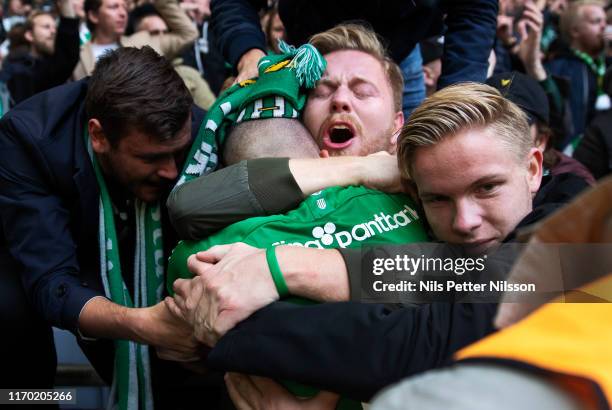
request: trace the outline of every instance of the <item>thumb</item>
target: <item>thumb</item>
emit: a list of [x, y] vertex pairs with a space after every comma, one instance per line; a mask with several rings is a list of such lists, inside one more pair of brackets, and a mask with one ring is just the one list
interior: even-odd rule
[[335, 393], [327, 391], [320, 391], [313, 399], [313, 401], [316, 401], [318, 408], [334, 408], [337, 403], [339, 399], [339, 395]]
[[196, 258], [200, 261], [214, 264], [220, 261], [231, 249], [232, 245], [215, 245], [207, 250], [196, 253]]

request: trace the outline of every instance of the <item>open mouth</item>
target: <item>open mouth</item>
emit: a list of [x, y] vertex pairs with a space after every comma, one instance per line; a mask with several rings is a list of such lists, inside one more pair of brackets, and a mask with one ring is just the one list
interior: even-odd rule
[[340, 149], [345, 148], [351, 144], [355, 136], [355, 132], [353, 128], [350, 124], [342, 123], [337, 123], [331, 125], [328, 129], [324, 138], [324, 143], [327, 148], [334, 149]]
[[353, 133], [351, 129], [343, 125], [339, 125], [333, 127], [330, 131], [330, 139], [332, 143], [341, 144], [346, 142], [353, 138]]

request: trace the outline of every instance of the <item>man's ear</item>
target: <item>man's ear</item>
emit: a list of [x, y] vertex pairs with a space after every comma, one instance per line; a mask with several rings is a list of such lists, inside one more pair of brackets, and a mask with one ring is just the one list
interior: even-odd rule
[[27, 42], [29, 43], [33, 43], [33, 35], [31, 30], [27, 30], [24, 34], [24, 36]]
[[542, 178], [543, 170], [543, 153], [536, 147], [532, 147], [528, 155], [528, 182], [530, 191], [534, 196], [540, 188]]
[[108, 152], [111, 148], [110, 142], [107, 138], [100, 123], [97, 119], [90, 119], [88, 122], [88, 130], [92, 146], [93, 151], [97, 154], [103, 154]]
[[433, 73], [431, 68], [423, 64], [422, 68], [425, 86], [428, 87], [433, 87], [435, 86], [434, 82]]
[[402, 128], [404, 123], [404, 116], [403, 111], [397, 111], [395, 115], [393, 123], [393, 132], [390, 139], [388, 153], [395, 154], [397, 150], [397, 141]]
[[98, 13], [94, 11], [88, 11], [86, 17], [86, 19], [97, 25], [99, 22]]

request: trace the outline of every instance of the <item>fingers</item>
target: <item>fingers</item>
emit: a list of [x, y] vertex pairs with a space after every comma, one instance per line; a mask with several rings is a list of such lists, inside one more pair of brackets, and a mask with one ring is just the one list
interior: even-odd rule
[[185, 302], [185, 308], [190, 311], [192, 311], [197, 308], [201, 298], [202, 298], [204, 286], [203, 285], [203, 281], [201, 277], [195, 277], [191, 282], [190, 294], [188, 296]]
[[516, 25], [516, 29], [519, 35], [522, 42], [523, 42], [528, 39], [529, 35], [526, 27], [527, 21], [528, 20], [520, 20]]
[[256, 389], [263, 395], [269, 394], [272, 395], [277, 395], [281, 394], [284, 395], [288, 393], [282, 386], [271, 379], [264, 377], [251, 375], [244, 377], [248, 377]]
[[190, 279], [177, 279], [173, 284], [174, 295], [174, 299], [175, 303], [182, 312], [185, 312], [186, 308], [186, 304], [185, 303], [190, 291], [191, 281]]
[[303, 410], [332, 410], [336, 408], [339, 398], [337, 394], [330, 392], [325, 391], [321, 391], [315, 396], [310, 399], [303, 401], [304, 405]]
[[521, 20], [525, 20], [530, 21], [536, 24], [536, 26], [541, 27], [543, 24], [543, 14], [534, 6], [531, 7], [533, 8], [526, 8], [524, 12]]
[[232, 244], [228, 245], [217, 245], [210, 248], [208, 250], [199, 252], [195, 255], [198, 261], [205, 262], [210, 264], [214, 264], [220, 261], [232, 248]]
[[183, 351], [175, 350], [167, 348], [157, 347], [156, 352], [159, 358], [163, 360], [182, 362], [194, 362], [200, 360], [200, 355], [195, 351]]
[[225, 382], [231, 399], [238, 410], [254, 410], [262, 407], [256, 407], [256, 403], [261, 400], [261, 393], [257, 390], [248, 377], [237, 373], [226, 373], [225, 378]]
[[164, 300], [164, 302], [169, 311], [176, 317], [180, 319], [184, 320], [183, 316], [182, 311], [177, 305], [172, 297], [167, 296]]
[[193, 327], [194, 327], [194, 337], [200, 342], [210, 347], [214, 347], [218, 338], [215, 333], [213, 326], [217, 319], [217, 303], [215, 298], [209, 297], [207, 298], [203, 298], [195, 311]]
[[259, 73], [256, 69], [254, 70], [245, 70], [239, 73], [235, 80], [232, 84], [236, 84], [246, 80], [248, 80], [252, 78], [257, 78]]

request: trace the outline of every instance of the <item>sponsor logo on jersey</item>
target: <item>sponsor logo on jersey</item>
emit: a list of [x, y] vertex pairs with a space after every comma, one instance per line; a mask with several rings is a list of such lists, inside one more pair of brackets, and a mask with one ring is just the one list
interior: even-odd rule
[[285, 245], [290, 245], [317, 248], [346, 248], [351, 246], [355, 242], [362, 242], [375, 237], [384, 235], [395, 230], [400, 229], [419, 219], [417, 212], [404, 204], [404, 208], [395, 214], [387, 214], [384, 212], [379, 212], [372, 215], [372, 219], [354, 225], [349, 229], [343, 230], [339, 230], [336, 224], [332, 221], [327, 222], [322, 226], [317, 226], [312, 229], [312, 233], [313, 239], [305, 242], [295, 242], [284, 240], [278, 241], [272, 244], [272, 246]]

